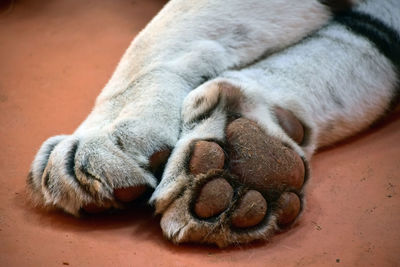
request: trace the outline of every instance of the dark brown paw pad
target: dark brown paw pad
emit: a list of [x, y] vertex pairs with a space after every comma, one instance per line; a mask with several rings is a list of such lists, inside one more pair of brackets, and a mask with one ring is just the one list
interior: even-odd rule
[[195, 175], [199, 174], [206, 173], [210, 170], [215, 169], [223, 169], [224, 165], [225, 157], [223, 149], [215, 142], [203, 141], [198, 141], [194, 146], [193, 150], [189, 164], [189, 172]]
[[[131, 202], [135, 200], [144, 194], [148, 189], [148, 187], [144, 185], [137, 185], [139, 186], [134, 186], [122, 188], [116, 188], [113, 193], [116, 200], [123, 203], [127, 203]], [[104, 212], [108, 210], [112, 207], [111, 202], [107, 202], [100, 205], [99, 205], [95, 203], [89, 203], [83, 206], [82, 209], [87, 213], [92, 214], [96, 214]]]
[[209, 218], [217, 215], [221, 213], [227, 209], [232, 200], [233, 196], [233, 189], [229, 183], [225, 179], [221, 178], [217, 178], [210, 181], [205, 184], [201, 189], [198, 197], [195, 203], [194, 211], [197, 216], [201, 218]]
[[154, 175], [155, 177], [160, 179], [166, 163], [170, 155], [171, 151], [170, 149], [166, 149], [155, 152], [151, 155], [149, 159], [149, 166], [150, 170]]
[[94, 203], [90, 203], [83, 206], [82, 209], [87, 213], [91, 214], [95, 214], [102, 213], [108, 210], [109, 208], [109, 206], [107, 205], [101, 206]]
[[137, 199], [138, 198], [145, 193], [148, 188], [147, 186], [143, 185], [140, 185], [136, 186], [128, 187], [124, 188], [120, 188], [114, 189], [114, 197], [119, 201], [127, 203]]
[[284, 192], [280, 197], [278, 201], [278, 205], [280, 210], [280, 213], [277, 221], [279, 226], [283, 227], [288, 225], [292, 223], [298, 216], [301, 210], [301, 203], [300, 199], [295, 193], [289, 192]]
[[303, 124], [300, 121], [293, 113], [285, 109], [279, 107], [275, 107], [275, 114], [277, 118], [279, 124], [282, 128], [296, 143], [301, 144], [303, 143], [305, 132]]
[[268, 135], [254, 122], [244, 118], [240, 118], [229, 124], [226, 129], [226, 135], [228, 147], [229, 167], [231, 172], [238, 177], [239, 181], [245, 184], [249, 187], [257, 190], [265, 194], [270, 194], [282, 192], [288, 189], [300, 190], [303, 186], [305, 173], [305, 167], [302, 159], [295, 151], [285, 146], [277, 139]]
[[253, 190], [249, 190], [240, 200], [237, 206], [232, 215], [231, 222], [234, 227], [241, 228], [246, 228], [250, 227], [255, 226], [261, 222], [264, 218], [267, 213], [267, 203], [264, 197], [257, 191]]

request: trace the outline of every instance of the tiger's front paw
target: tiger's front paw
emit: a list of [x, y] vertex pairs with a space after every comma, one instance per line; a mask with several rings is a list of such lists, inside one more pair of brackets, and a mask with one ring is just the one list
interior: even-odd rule
[[125, 123], [114, 126], [112, 131], [92, 131], [85, 135], [57, 136], [50, 138], [44, 143], [38, 152], [32, 166], [27, 182], [28, 188], [35, 203], [42, 206], [60, 208], [78, 217], [82, 211], [93, 213], [101, 212], [110, 208], [120, 208], [139, 197], [147, 191], [153, 189], [158, 182], [155, 176], [159, 176], [162, 168], [169, 155], [169, 149], [163, 148], [149, 155], [142, 153], [132, 141], [135, 136], [123, 131], [130, 127]]
[[305, 165], [299, 155], [276, 139], [264, 133], [257, 124], [249, 120], [241, 118], [230, 123], [226, 129], [226, 142], [219, 145], [215, 142], [209, 141], [199, 141], [194, 144], [190, 158], [187, 171], [193, 180], [181, 196], [173, 202], [163, 214], [161, 225], [166, 236], [175, 242], [199, 242], [214, 243], [222, 247], [232, 244], [245, 243], [258, 239], [264, 239], [270, 236], [275, 230], [289, 226], [296, 220], [302, 208], [302, 190], [305, 174]]
[[[189, 242], [216, 244], [221, 247], [269, 238], [275, 231], [287, 228], [295, 222], [301, 212], [303, 205], [303, 188], [308, 175], [308, 169], [304, 156], [298, 153], [298, 149], [266, 131], [256, 122], [244, 117], [239, 107], [247, 100], [239, 88], [225, 83], [205, 89], [199, 96], [202, 101], [192, 101], [196, 103], [201, 102], [209, 107], [203, 109], [207, 113], [198, 120], [194, 120], [194, 125], [189, 126], [172, 153], [161, 184], [156, 190], [152, 197], [158, 212], [162, 214], [161, 226], [166, 237], [176, 243]], [[300, 144], [304, 137], [304, 129], [300, 121], [289, 111], [278, 107], [274, 109], [275, 126], [280, 127], [294, 143]]]

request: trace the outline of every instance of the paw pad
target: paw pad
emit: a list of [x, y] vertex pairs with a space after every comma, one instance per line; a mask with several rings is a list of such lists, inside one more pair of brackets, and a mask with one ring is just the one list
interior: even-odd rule
[[124, 188], [120, 188], [114, 189], [114, 197], [118, 200], [122, 202], [130, 202], [136, 199], [142, 195], [147, 189], [147, 186], [143, 185], [140, 185], [136, 186], [128, 187]]
[[170, 149], [165, 149], [156, 152], [151, 155], [149, 159], [149, 163], [150, 171], [157, 177], [161, 177], [164, 167], [170, 155], [171, 151]]
[[204, 141], [200, 141], [195, 144], [191, 158], [189, 164], [189, 169], [191, 173], [195, 175], [203, 173], [207, 173], [210, 169], [222, 169], [224, 165], [225, 158], [223, 149], [216, 143], [212, 142]]
[[197, 216], [201, 218], [208, 218], [219, 214], [225, 210], [229, 205], [232, 199], [233, 195], [233, 190], [229, 183], [225, 179], [217, 178], [206, 183], [202, 188], [195, 204], [194, 210]]
[[[145, 192], [148, 188], [147, 186], [143, 185], [137, 185], [139, 186], [134, 186], [122, 188], [118, 188], [114, 189], [113, 194], [116, 200], [117, 200], [123, 203], [127, 203], [131, 202], [135, 200], [145, 193]], [[106, 202], [101, 205], [99, 205], [95, 203], [90, 203], [83, 206], [82, 209], [87, 213], [91, 214], [95, 214], [102, 213], [108, 210], [112, 207], [111, 203]]]
[[304, 136], [304, 128], [301, 122], [295, 117], [293, 113], [289, 111], [279, 107], [275, 107], [275, 114], [278, 120], [279, 124], [282, 128], [288, 135], [290, 137], [297, 143], [300, 144], [303, 142]]
[[236, 209], [232, 215], [232, 225], [239, 228], [246, 228], [254, 226], [258, 224], [262, 221], [265, 216], [267, 212], [267, 203], [261, 193], [255, 190], [249, 190], [243, 197], [240, 201]]
[[100, 206], [96, 204], [92, 203], [84, 206], [83, 209], [86, 213], [92, 214], [96, 214], [104, 212], [108, 210], [110, 208], [107, 206]]
[[228, 145], [231, 172], [235, 174], [242, 183], [246, 183], [247, 185], [264, 193], [273, 193], [277, 191], [281, 192], [289, 188], [300, 190], [304, 182], [305, 169], [303, 161], [297, 153], [287, 147], [282, 145], [280, 141], [265, 134], [263, 130], [254, 122], [246, 119], [240, 118], [229, 124], [226, 130], [226, 136]]
[[294, 193], [290, 192], [286, 192], [281, 195], [281, 196], [278, 201], [278, 205], [279, 205], [281, 209], [281, 213], [278, 220], [278, 224], [281, 226], [285, 226], [293, 222], [297, 217], [300, 212], [301, 208], [301, 203], [299, 197]]

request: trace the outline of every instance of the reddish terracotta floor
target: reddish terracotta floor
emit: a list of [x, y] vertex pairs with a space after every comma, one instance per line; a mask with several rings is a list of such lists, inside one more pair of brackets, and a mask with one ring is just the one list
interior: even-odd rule
[[202, 266], [206, 265], [235, 266], [400, 266], [400, 111], [393, 115], [379, 127], [328, 150], [319, 153], [312, 162], [313, 179], [308, 189], [308, 205], [302, 218], [294, 229], [274, 237], [270, 243], [260, 243], [247, 247], [220, 250], [216, 248], [190, 245], [175, 246], [164, 239], [158, 225], [159, 218], [153, 218], [151, 209], [140, 207], [112, 216], [103, 216], [79, 220], [60, 213], [48, 213], [34, 209], [27, 203], [24, 188], [25, 178], [31, 161], [42, 141], [52, 135], [72, 132], [90, 111], [96, 95], [106, 82], [131, 39], [165, 3], [160, 0], [132, 1], [64, 0], [17, 1], [11, 10], [0, 10], [0, 138], [2, 152], [0, 156], [1, 183], [0, 192], [0, 266], [112, 266]]

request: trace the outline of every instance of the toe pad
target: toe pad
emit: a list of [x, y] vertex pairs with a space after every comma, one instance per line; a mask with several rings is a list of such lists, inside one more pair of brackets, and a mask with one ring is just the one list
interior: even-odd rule
[[219, 214], [225, 210], [229, 205], [232, 199], [233, 195], [233, 190], [231, 186], [225, 179], [221, 178], [217, 178], [205, 184], [201, 190], [195, 204], [194, 210], [197, 216], [201, 218], [208, 218]]
[[262, 221], [266, 214], [267, 210], [267, 203], [263, 196], [259, 192], [254, 190], [250, 190], [244, 195], [239, 204], [237, 208], [232, 215], [232, 225], [239, 228], [245, 228], [254, 226], [258, 224]]
[[212, 142], [204, 141], [200, 141], [195, 144], [189, 165], [189, 169], [191, 173], [195, 175], [203, 173], [207, 173], [211, 169], [222, 169], [224, 165], [225, 158], [223, 149], [216, 143]]

